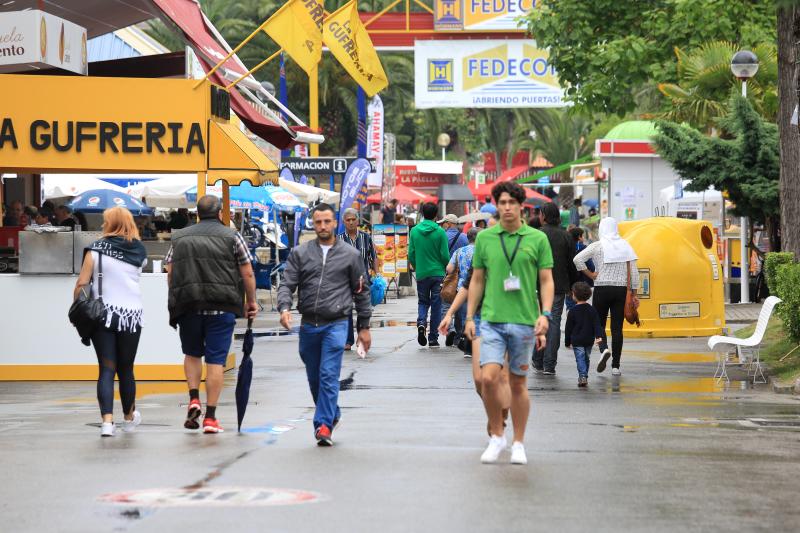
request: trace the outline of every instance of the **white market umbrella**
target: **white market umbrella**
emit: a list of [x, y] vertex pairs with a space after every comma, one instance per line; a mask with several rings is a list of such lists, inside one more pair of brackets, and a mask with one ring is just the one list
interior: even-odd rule
[[333, 205], [334, 207], [338, 205], [340, 198], [340, 193], [308, 185], [279, 178], [279, 185], [296, 196], [306, 204], [313, 204], [320, 201]]
[[154, 207], [175, 209], [180, 208], [194, 208], [196, 203], [188, 200], [187, 193], [197, 186], [197, 178], [195, 174], [176, 174], [137, 184], [129, 189], [129, 194], [138, 198], [144, 198], [149, 206]]
[[86, 191], [91, 190], [103, 189], [117, 192], [126, 193], [125, 189], [102, 180], [93, 175], [77, 174], [48, 174], [43, 176], [44, 199], [72, 197], [79, 195]]

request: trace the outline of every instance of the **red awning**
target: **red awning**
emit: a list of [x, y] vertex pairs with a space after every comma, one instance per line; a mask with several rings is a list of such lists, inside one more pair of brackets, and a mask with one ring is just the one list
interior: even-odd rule
[[[438, 202], [438, 198], [433, 195], [428, 195], [413, 188], [398, 184], [395, 187], [392, 196], [393, 199], [397, 199], [398, 203], [403, 204], [417, 204], [421, 202]], [[377, 192], [367, 197], [367, 204], [378, 204], [382, 203], [381, 193]]]
[[513, 180], [519, 178], [530, 168], [525, 164], [524, 166], [517, 166], [505, 171], [495, 180], [491, 182], [487, 182], [482, 185], [476, 186], [474, 182], [470, 180], [469, 187], [475, 197], [480, 200], [487, 196], [491, 196], [491, 191], [495, 184], [505, 181]]
[[[196, 0], [152, 0], [168, 19], [181, 30], [186, 40], [193, 48], [207, 72], [227, 55], [227, 51], [214, 35], [215, 30], [209, 26]], [[277, 124], [261, 114], [237, 89], [230, 92], [232, 110], [237, 114], [250, 131], [280, 149], [288, 148], [294, 144], [294, 132], [311, 130], [304, 126], [290, 127]], [[247, 72], [247, 69], [235, 55], [223, 64], [223, 68], [240, 76]], [[216, 73], [210, 77], [216, 84], [224, 86], [230, 83]]]

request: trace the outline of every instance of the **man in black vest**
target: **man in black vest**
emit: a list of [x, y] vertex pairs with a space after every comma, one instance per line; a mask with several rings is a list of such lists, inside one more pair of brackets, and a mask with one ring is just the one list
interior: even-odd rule
[[356, 301], [358, 340], [366, 353], [371, 345], [370, 326], [371, 311], [370, 292], [362, 258], [355, 248], [336, 238], [337, 221], [332, 206], [322, 203], [313, 210], [312, 218], [317, 238], [294, 248], [288, 257], [282, 281], [278, 290], [278, 304], [281, 326], [291, 330], [293, 292], [298, 292], [297, 308], [302, 318], [299, 333], [299, 348], [300, 356], [305, 365], [309, 386], [316, 408], [313, 421], [318, 446], [333, 445], [332, 432], [341, 417], [338, 404], [339, 378], [347, 334], [348, 318]]
[[184, 368], [190, 395], [190, 401], [184, 428], [198, 430], [201, 411], [199, 392], [202, 370], [202, 358], [205, 356], [207, 401], [203, 429], [204, 433], [218, 433], [223, 431], [216, 417], [216, 408], [223, 384], [223, 369], [228, 356], [237, 317], [255, 318], [258, 310], [255, 280], [246, 243], [240, 234], [222, 224], [220, 199], [209, 194], [199, 199], [197, 206], [199, 223], [184, 229], [173, 231], [172, 245], [165, 259], [168, 276], [170, 325], [179, 329], [184, 356]]

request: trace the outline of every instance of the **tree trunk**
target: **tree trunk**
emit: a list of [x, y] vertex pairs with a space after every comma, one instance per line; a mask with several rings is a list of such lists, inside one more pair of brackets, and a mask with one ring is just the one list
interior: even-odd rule
[[791, 117], [798, 102], [797, 67], [795, 63], [798, 56], [795, 42], [800, 41], [800, 7], [778, 9], [778, 76], [779, 104], [778, 123], [780, 135], [780, 170], [781, 242], [783, 250], [795, 253], [795, 257], [800, 258], [800, 128], [791, 124]]

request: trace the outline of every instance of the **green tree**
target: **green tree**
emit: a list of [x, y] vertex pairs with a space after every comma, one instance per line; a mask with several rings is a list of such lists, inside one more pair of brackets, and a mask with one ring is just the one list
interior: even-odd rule
[[686, 190], [703, 191], [712, 186], [727, 193], [736, 206], [732, 213], [746, 216], [767, 225], [773, 250], [779, 249], [777, 234], [780, 213], [779, 198], [779, 152], [778, 131], [776, 125], [764, 121], [745, 98], [738, 96], [733, 98], [731, 114], [723, 120], [722, 126], [733, 135], [732, 139], [709, 137], [692, 128], [668, 121], [657, 121], [659, 133], [653, 138], [658, 154], [665, 160], [685, 179], [691, 180]]
[[[706, 43], [688, 53], [676, 47], [678, 83], [661, 83], [658, 88], [669, 101], [671, 107], [659, 117], [676, 122], [685, 122], [708, 133], [718, 126], [717, 121], [727, 114], [731, 95], [740, 91], [740, 82], [733, 77], [730, 71], [730, 62], [733, 55], [741, 49], [735, 44], [724, 40]], [[777, 47], [771, 43], [762, 43], [752, 49], [759, 59], [760, 67], [756, 76], [747, 82], [748, 98], [762, 117], [771, 122], [775, 121], [778, 106], [777, 87], [778, 68], [777, 63]]]
[[675, 48], [692, 49], [709, 40], [726, 40], [749, 46], [764, 42], [775, 42], [774, 2], [744, 0], [540, 0], [527, 18], [527, 28], [539, 45], [550, 49], [550, 62], [556, 68], [569, 100], [592, 111], [623, 114], [636, 108], [637, 98], [650, 81], [673, 82], [677, 80], [672, 52]]

